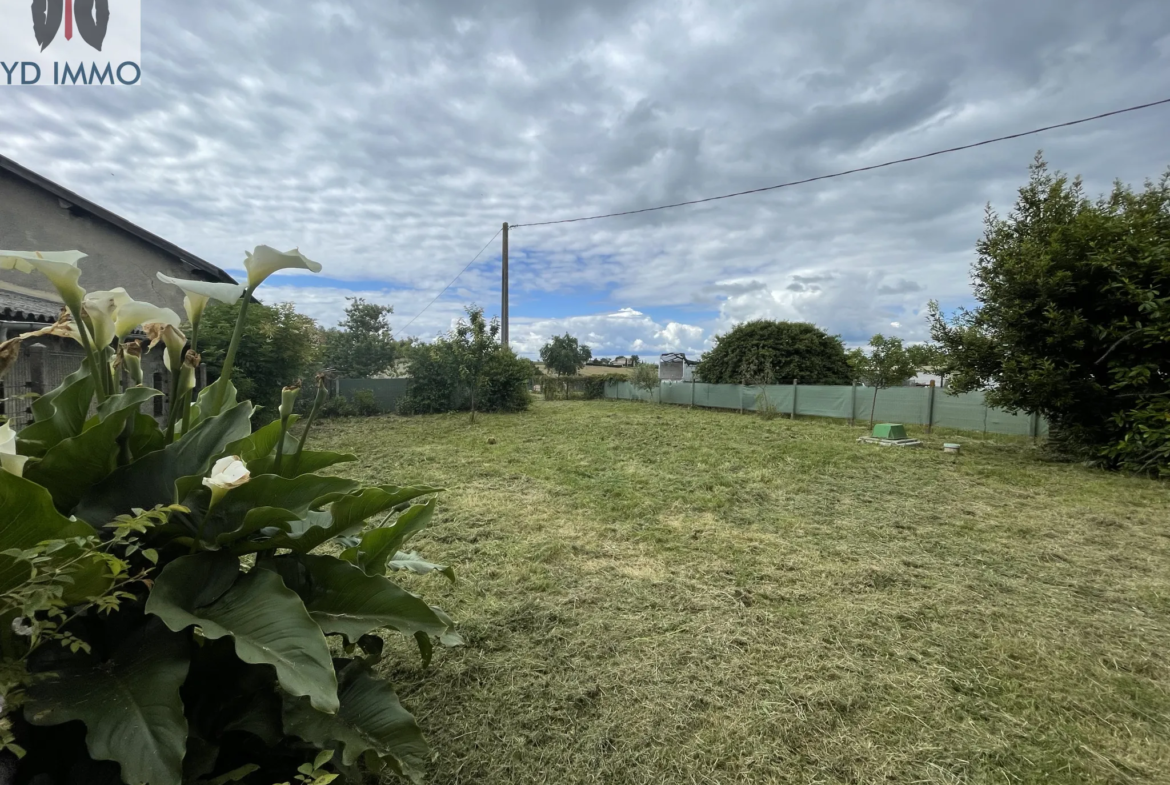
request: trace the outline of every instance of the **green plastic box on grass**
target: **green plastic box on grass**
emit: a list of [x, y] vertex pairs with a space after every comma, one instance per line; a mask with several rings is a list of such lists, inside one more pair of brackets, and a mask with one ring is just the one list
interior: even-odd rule
[[901, 424], [879, 424], [874, 426], [872, 437], [884, 440], [904, 440], [908, 438], [906, 432], [905, 427]]

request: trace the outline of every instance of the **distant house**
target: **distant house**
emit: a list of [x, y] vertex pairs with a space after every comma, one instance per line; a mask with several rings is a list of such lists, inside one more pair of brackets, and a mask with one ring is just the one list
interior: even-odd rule
[[[157, 281], [156, 273], [195, 280], [235, 283], [225, 271], [7, 158], [0, 155], [0, 249], [16, 251], [55, 251], [78, 250], [88, 255], [78, 263], [82, 271], [81, 285], [91, 292], [124, 287], [132, 297], [183, 313], [183, 291]], [[27, 344], [18, 362], [0, 382], [0, 416], [9, 417], [17, 427], [28, 422], [28, 392], [37, 392], [36, 386], [53, 389], [80, 364], [81, 348], [68, 339], [40, 338], [44, 358], [36, 364], [42, 378], [34, 379]], [[53, 324], [62, 309], [61, 300], [48, 280], [39, 275], [0, 270], [0, 341]], [[144, 359], [145, 383], [165, 389], [166, 372], [162, 365], [160, 348]], [[164, 404], [162, 398], [155, 398], [156, 410]]]
[[659, 368], [659, 380], [670, 382], [695, 382], [694, 369], [700, 362], [688, 359], [684, 353], [668, 353], [660, 355]]
[[612, 365], [616, 367], [628, 367], [628, 358], [622, 356], [618, 356], [613, 360]]

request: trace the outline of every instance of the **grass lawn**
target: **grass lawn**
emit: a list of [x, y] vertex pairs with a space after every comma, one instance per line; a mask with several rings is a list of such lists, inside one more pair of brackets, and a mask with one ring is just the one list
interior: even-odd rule
[[[861, 429], [829, 421], [797, 421], [625, 402], [539, 402], [524, 416], [484, 416], [472, 427], [466, 415], [338, 421], [323, 426], [316, 445], [360, 454], [347, 473], [370, 482], [427, 482], [447, 487], [432, 529], [411, 543], [427, 558], [456, 567], [459, 584], [414, 577], [407, 585], [460, 620], [467, 647], [437, 652], [430, 672], [422, 672], [411, 641], [401, 642], [392, 675], [437, 752], [429, 781], [438, 785], [736, 783], [1170, 783], [1170, 485], [1043, 461], [1026, 440], [935, 432], [922, 451], [856, 445]], [[941, 453], [943, 439], [964, 443], [960, 457]]]

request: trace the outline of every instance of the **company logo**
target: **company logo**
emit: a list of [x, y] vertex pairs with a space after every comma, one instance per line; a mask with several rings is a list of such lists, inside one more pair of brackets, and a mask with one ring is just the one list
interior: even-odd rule
[[35, 0], [32, 4], [33, 28], [36, 39], [43, 52], [52, 43], [59, 31], [64, 17], [65, 40], [72, 40], [74, 33], [74, 19], [77, 18], [77, 31], [85, 42], [100, 52], [109, 28], [110, 13], [108, 0]]
[[142, 77], [141, 54], [141, 0], [31, 0], [31, 25], [29, 0], [0, 0], [0, 86], [131, 86], [140, 84]]

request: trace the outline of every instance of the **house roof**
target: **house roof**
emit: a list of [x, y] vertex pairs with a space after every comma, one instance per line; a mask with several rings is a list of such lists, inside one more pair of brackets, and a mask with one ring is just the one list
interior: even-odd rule
[[201, 272], [217, 281], [235, 283], [234, 279], [223, 270], [168, 241], [69, 190], [0, 154], [0, 168], [52, 194], [70, 206], [90, 214], [136, 237], [168, 254], [176, 257], [191, 269]]
[[667, 353], [660, 356], [660, 364], [675, 364], [698, 365], [699, 361], [695, 360], [691, 360], [686, 357], [684, 353]]
[[23, 322], [52, 323], [56, 321], [62, 308], [62, 304], [52, 300], [23, 293], [0, 289], [0, 321], [17, 322]]

